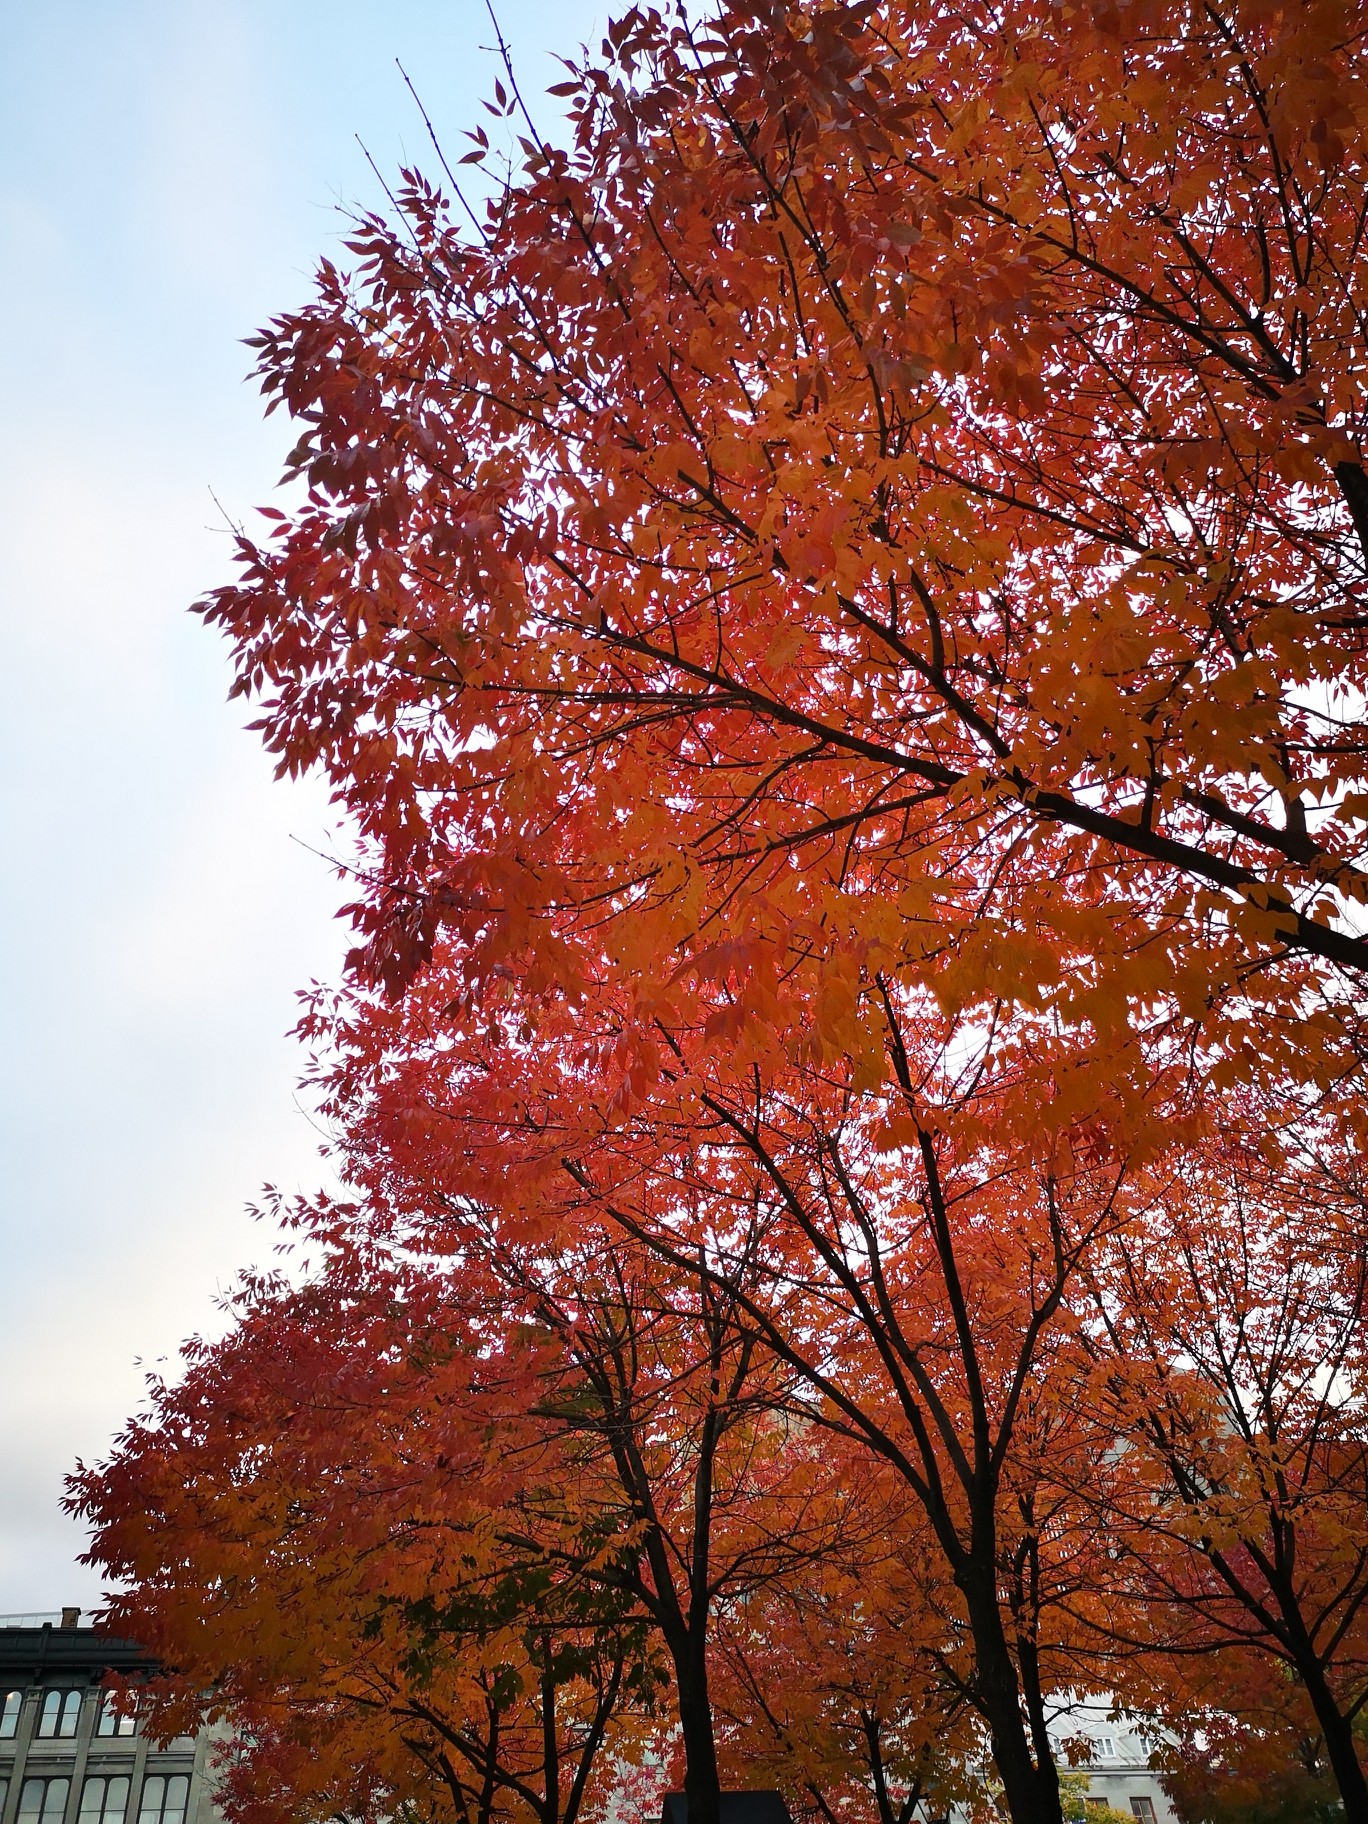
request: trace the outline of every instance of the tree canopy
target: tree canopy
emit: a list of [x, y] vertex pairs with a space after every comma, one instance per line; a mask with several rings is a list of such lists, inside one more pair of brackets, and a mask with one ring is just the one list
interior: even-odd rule
[[243, 580], [208, 601], [283, 767], [324, 766], [366, 841], [362, 967], [397, 990], [447, 931], [473, 994], [510, 973], [536, 997], [617, 984], [644, 1018], [675, 1019], [681, 969], [763, 984], [811, 973], [826, 1013], [813, 1042], [874, 1060], [850, 976], [882, 968], [977, 1016], [1000, 1000], [1059, 1029], [1124, 1082], [1131, 1047], [1175, 1028], [1249, 1072], [1248, 1021], [1262, 1020], [1261, 1046], [1315, 1082], [1349, 1066], [1365, 947], [1353, 913], [1362, 896], [1364, 587], [1361, 41], [1345, 5], [1038, 5], [721, 10], [699, 27], [634, 8], [571, 85], [571, 145], [545, 142], [509, 93], [524, 160], [482, 215], [410, 173], [395, 219], [360, 224], [352, 274], [325, 267], [314, 302], [260, 338], [260, 380], [303, 430], [290, 462], [308, 495], [265, 539], [242, 539]]
[[[484, 1787], [444, 1786], [482, 1824], [505, 1805], [569, 1824], [610, 1741], [629, 1747], [668, 1666], [693, 1824], [716, 1824], [719, 1769], [745, 1743], [799, 1805], [899, 1824], [948, 1797], [983, 1798], [985, 1754], [1014, 1824], [1063, 1824], [1054, 1712], [1087, 1691], [1191, 1720], [1215, 1689], [1174, 1670], [1213, 1650], [1255, 1683], [1275, 1675], [1314, 1719], [1351, 1824], [1368, 1824], [1358, 1743], [1368, 1568], [1351, 1516], [1364, 1479], [1362, 1088], [1368, 644], [1365, 22], [1343, 0], [1083, 0], [770, 6], [723, 0], [703, 19], [633, 7], [562, 83], [564, 144], [540, 130], [509, 66], [490, 105], [513, 159], [475, 201], [441, 148], [319, 273], [313, 300], [255, 338], [262, 389], [297, 425], [286, 504], [238, 542], [239, 578], [204, 602], [282, 770], [323, 769], [356, 843], [350, 982], [305, 1007], [348, 1200], [296, 1213], [333, 1264], [305, 1290], [249, 1289], [238, 1334], [195, 1359], [76, 1494], [97, 1522], [96, 1556], [137, 1580], [121, 1612], [168, 1648], [220, 1583], [217, 1499], [325, 1411], [327, 1451], [283, 1459], [288, 1511], [369, 1462], [396, 1414], [427, 1502], [426, 1352], [393, 1343], [404, 1394], [339, 1405], [313, 1345], [284, 1405], [239, 1421], [237, 1363], [316, 1297], [320, 1333], [352, 1323], [346, 1274], [414, 1309], [464, 1381], [441, 1397], [482, 1448], [468, 1491], [502, 1530], [518, 1464], [568, 1505], [516, 1537], [541, 1571], [496, 1565], [504, 1631], [466, 1601], [467, 1567], [408, 1557], [417, 1492], [375, 1538], [376, 1583], [330, 1623], [362, 1643], [387, 1637], [386, 1563], [403, 1591], [383, 1725], [431, 1780], [443, 1724], [404, 1738], [411, 1672], [458, 1613], [460, 1691], [441, 1714], [483, 1754]], [[280, 1552], [269, 1524], [242, 1550], [242, 1576], [272, 1605]], [[216, 1621], [204, 1651], [249, 1656], [262, 1693], [287, 1670]], [[355, 1534], [322, 1538], [347, 1592]], [[301, 1696], [299, 1715], [341, 1717], [334, 1688]], [[491, 169], [501, 148], [479, 127], [463, 163]], [[131, 1516], [166, 1512], [153, 1557]]]

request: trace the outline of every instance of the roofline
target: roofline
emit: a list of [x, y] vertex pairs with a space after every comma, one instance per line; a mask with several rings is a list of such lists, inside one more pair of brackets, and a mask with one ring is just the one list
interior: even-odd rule
[[0, 1627], [0, 1673], [40, 1676], [47, 1672], [84, 1672], [89, 1675], [111, 1671], [153, 1670], [155, 1662], [144, 1648], [132, 1641], [105, 1633], [93, 1627], [63, 1627], [44, 1624], [38, 1627]]

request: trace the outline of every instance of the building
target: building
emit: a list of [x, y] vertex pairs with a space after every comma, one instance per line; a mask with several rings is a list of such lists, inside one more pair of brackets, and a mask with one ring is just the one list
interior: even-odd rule
[[71, 1608], [51, 1615], [0, 1616], [0, 1824], [219, 1824], [212, 1802], [208, 1731], [158, 1747], [141, 1733], [137, 1714], [122, 1713], [102, 1687], [107, 1671], [134, 1678], [148, 1667], [146, 1656], [134, 1645], [80, 1625], [80, 1611]]
[[1123, 1722], [1115, 1720], [1106, 1703], [1082, 1701], [1072, 1704], [1050, 1727], [1059, 1766], [1064, 1770], [1070, 1766], [1087, 1777], [1085, 1808], [1090, 1804], [1104, 1805], [1136, 1819], [1138, 1824], [1177, 1824], [1177, 1816], [1150, 1763], [1150, 1746]]

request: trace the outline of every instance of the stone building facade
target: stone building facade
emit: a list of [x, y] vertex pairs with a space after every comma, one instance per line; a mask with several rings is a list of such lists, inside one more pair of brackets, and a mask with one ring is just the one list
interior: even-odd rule
[[0, 1616], [0, 1824], [219, 1824], [212, 1800], [211, 1742], [207, 1731], [158, 1746], [143, 1736], [137, 1714], [122, 1713], [102, 1684], [108, 1672], [135, 1679], [148, 1662], [137, 1646], [81, 1626], [79, 1611], [69, 1609], [53, 1615]]

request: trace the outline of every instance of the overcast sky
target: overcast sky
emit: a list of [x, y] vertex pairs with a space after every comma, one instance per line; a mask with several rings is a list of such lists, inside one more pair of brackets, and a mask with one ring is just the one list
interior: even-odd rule
[[[293, 992], [313, 977], [335, 977], [345, 939], [333, 916], [341, 891], [314, 851], [329, 844], [328, 806], [319, 787], [276, 785], [238, 706], [226, 704], [226, 652], [185, 611], [196, 595], [228, 576], [228, 541], [210, 489], [234, 517], [269, 501], [288, 432], [278, 419], [263, 423], [240, 340], [268, 316], [303, 300], [318, 255], [339, 252], [339, 205], [378, 198], [356, 136], [387, 173], [426, 142], [393, 60], [408, 68], [443, 136], [454, 147], [495, 77], [483, 0], [0, 0], [0, 680], [0, 1031], [0, 1613], [94, 1604], [98, 1580], [76, 1562], [81, 1535], [58, 1511], [62, 1477], [78, 1457], [99, 1458], [139, 1397], [144, 1367], [173, 1359], [182, 1337], [216, 1324], [215, 1298], [272, 1240], [243, 1214], [264, 1181], [305, 1188], [322, 1181], [317, 1136], [294, 1100]], [[525, 87], [542, 89], [561, 74], [550, 57], [597, 35], [606, 11], [587, 0], [500, 0]]]

